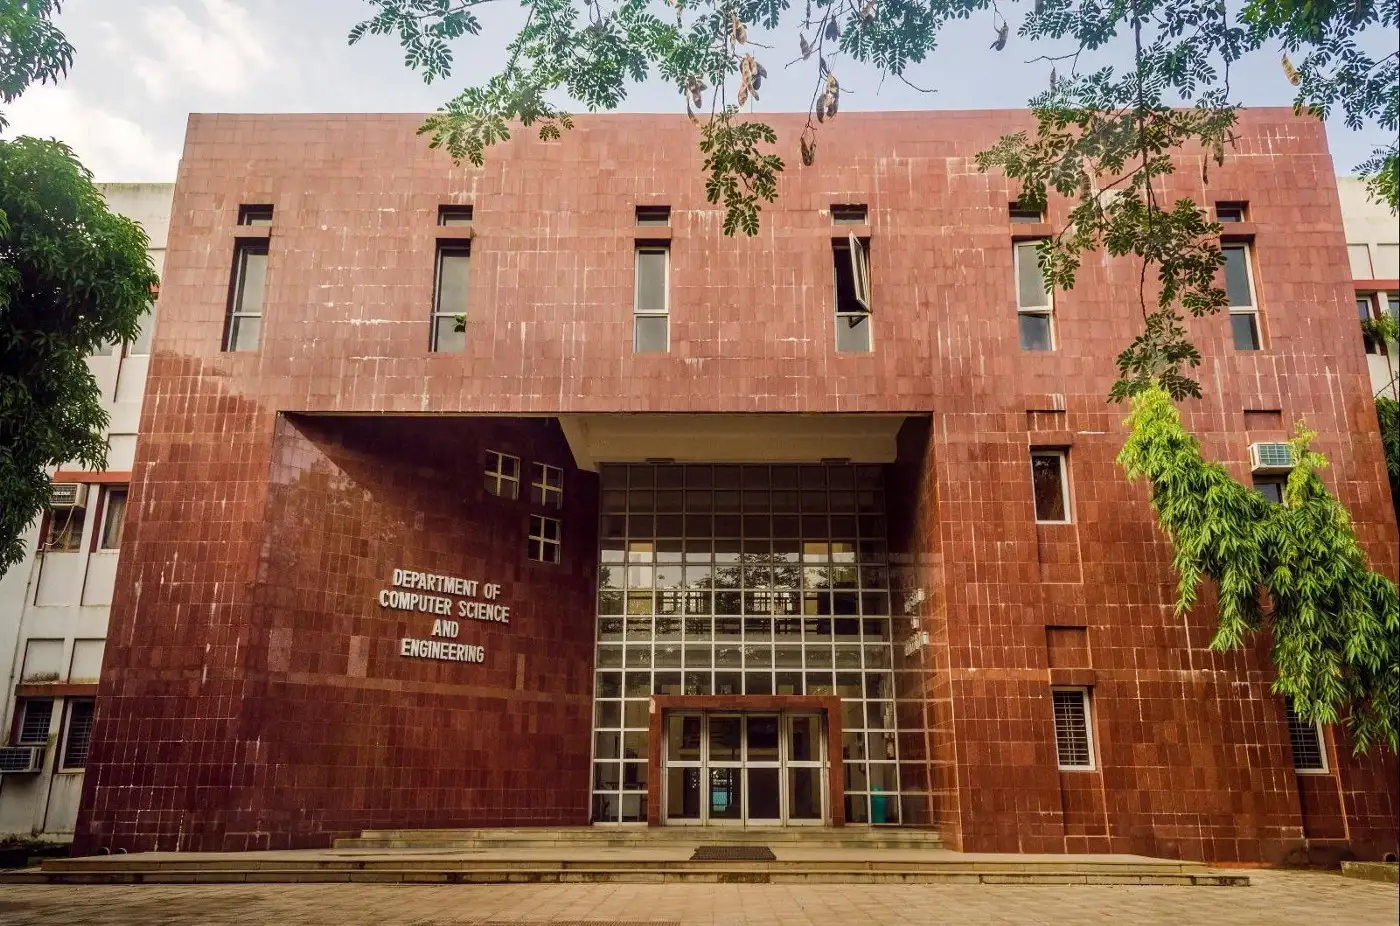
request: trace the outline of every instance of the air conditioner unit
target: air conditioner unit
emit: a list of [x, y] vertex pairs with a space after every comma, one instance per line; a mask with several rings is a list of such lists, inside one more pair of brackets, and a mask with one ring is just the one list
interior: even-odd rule
[[54, 510], [81, 509], [86, 507], [88, 488], [86, 484], [63, 483], [52, 485], [50, 499], [49, 508]]
[[32, 746], [10, 746], [0, 747], [0, 774], [32, 774], [41, 771], [44, 759], [45, 746], [40, 745]]
[[1284, 473], [1290, 472], [1294, 467], [1292, 448], [1289, 443], [1277, 442], [1252, 443], [1249, 448], [1251, 471], [1257, 474]]

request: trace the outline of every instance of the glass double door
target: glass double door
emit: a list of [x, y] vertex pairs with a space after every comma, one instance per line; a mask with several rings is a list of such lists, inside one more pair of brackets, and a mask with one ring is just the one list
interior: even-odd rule
[[717, 712], [678, 712], [668, 714], [664, 725], [663, 770], [665, 819], [668, 824], [711, 825], [821, 825], [826, 819], [826, 762], [821, 714], [797, 712], [739, 713]]

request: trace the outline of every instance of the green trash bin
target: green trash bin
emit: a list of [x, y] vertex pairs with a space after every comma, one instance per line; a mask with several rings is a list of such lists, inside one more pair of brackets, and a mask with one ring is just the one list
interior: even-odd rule
[[888, 822], [887, 803], [890, 799], [889, 795], [885, 794], [879, 785], [871, 785], [871, 824], [883, 824]]

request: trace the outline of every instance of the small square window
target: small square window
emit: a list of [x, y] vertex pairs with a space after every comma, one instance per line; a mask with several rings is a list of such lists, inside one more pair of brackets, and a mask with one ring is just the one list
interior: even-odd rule
[[1328, 770], [1320, 723], [1307, 721], [1295, 713], [1291, 699], [1285, 699], [1285, 705], [1289, 736], [1295, 770], [1299, 772], [1324, 772]]
[[1094, 768], [1093, 748], [1088, 690], [1083, 688], [1052, 689], [1053, 706], [1058, 765], [1061, 770], [1085, 770]]
[[1023, 205], [1019, 202], [1011, 202], [1008, 209], [1010, 222], [1014, 224], [1041, 224], [1045, 221], [1043, 210]]
[[15, 740], [17, 745], [43, 745], [47, 743], [53, 713], [54, 701], [49, 698], [39, 698], [37, 699], [26, 699], [21, 702], [21, 713]]
[[76, 770], [83, 769], [87, 763], [91, 741], [94, 711], [94, 702], [90, 699], [76, 699], [69, 701], [68, 705], [60, 767], [65, 770]]
[[447, 227], [457, 227], [470, 226], [473, 221], [473, 207], [469, 205], [439, 205], [437, 225]]
[[484, 484], [487, 492], [498, 497], [514, 500], [519, 497], [520, 472], [520, 459], [515, 456], [488, 449], [484, 477]]
[[1286, 484], [1286, 477], [1278, 476], [1255, 476], [1252, 481], [1254, 489], [1265, 497], [1270, 503], [1281, 504], [1284, 496], [1284, 488]]
[[563, 488], [563, 472], [562, 468], [543, 463], [534, 463], [533, 468], [533, 478], [531, 486], [531, 500], [534, 505], [558, 508], [562, 508]]
[[1066, 458], [1066, 454], [1061, 451], [1038, 451], [1031, 454], [1033, 489], [1036, 521], [1042, 523], [1067, 523], [1071, 520]]
[[669, 225], [670, 207], [663, 205], [658, 206], [636, 206], [635, 211], [635, 222], [638, 227], [665, 227]]
[[1216, 221], [1221, 224], [1242, 223], [1247, 221], [1247, 204], [1243, 202], [1218, 202], [1215, 207]]
[[274, 206], [267, 204], [258, 204], [256, 205], [243, 205], [239, 206], [238, 225], [243, 226], [271, 226], [273, 218]]
[[556, 564], [560, 562], [561, 535], [561, 522], [557, 519], [531, 514], [529, 523], [528, 556], [530, 560], [546, 563]]
[[863, 225], [868, 224], [868, 207], [863, 204], [832, 204], [831, 209], [832, 224], [837, 225]]
[[100, 537], [99, 550], [116, 550], [120, 548], [128, 496], [128, 488], [124, 486], [106, 489], [106, 503], [104, 507], [103, 524]]

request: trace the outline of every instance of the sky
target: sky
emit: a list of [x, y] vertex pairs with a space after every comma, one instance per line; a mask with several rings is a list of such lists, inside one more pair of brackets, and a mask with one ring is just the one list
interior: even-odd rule
[[[76, 49], [74, 67], [60, 84], [34, 87], [5, 111], [12, 124], [6, 136], [25, 134], [59, 138], [69, 144], [100, 181], [174, 181], [189, 112], [429, 112], [467, 85], [487, 79], [503, 61], [502, 47], [519, 23], [519, 8], [493, 9], [482, 36], [465, 38], [457, 47], [457, 66], [450, 78], [429, 86], [406, 67], [393, 37], [372, 37], [351, 48], [345, 34], [372, 9], [364, 0], [65, 0], [58, 22]], [[891, 77], [880, 84], [879, 73], [832, 66], [843, 78], [842, 110], [1020, 108], [1048, 80], [1049, 64], [1026, 61], [1050, 50], [1012, 38], [1002, 53], [989, 50], [995, 27], [988, 12], [952, 26], [931, 59], [907, 74], [910, 82], [937, 92], [920, 92]], [[1293, 93], [1274, 54], [1260, 53], [1237, 66], [1231, 83], [1246, 106], [1290, 105]], [[804, 110], [810, 98], [811, 74], [782, 68], [792, 54], [755, 49], [770, 73], [755, 112]], [[1337, 172], [1349, 173], [1384, 136], [1374, 127], [1356, 133], [1334, 118], [1327, 126]], [[682, 112], [682, 103], [671, 88], [654, 81], [634, 89], [621, 109], [633, 112]], [[789, 31], [774, 40], [790, 45], [795, 39]], [[753, 30], [751, 39], [768, 41]]]

